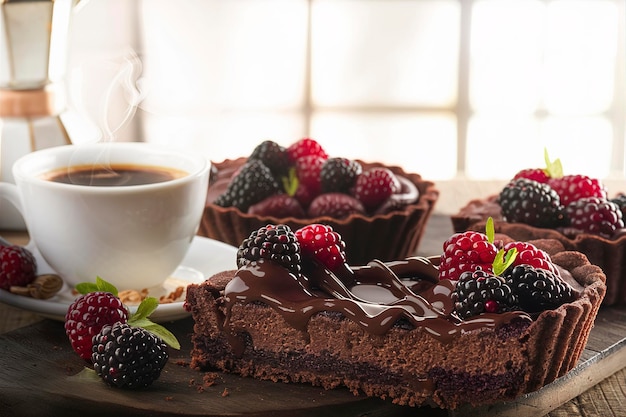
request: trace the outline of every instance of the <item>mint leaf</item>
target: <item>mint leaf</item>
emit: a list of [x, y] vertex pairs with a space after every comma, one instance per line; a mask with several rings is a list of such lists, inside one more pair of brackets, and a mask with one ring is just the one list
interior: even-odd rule
[[94, 369], [88, 367], [84, 367], [83, 370], [76, 374], [71, 377], [71, 378], [75, 378], [82, 381], [81, 382], [93, 381], [96, 382], [101, 382], [101, 380]]
[[96, 284], [98, 288], [99, 291], [109, 292], [116, 296], [118, 295], [118, 291], [116, 287], [103, 279], [97, 275], [96, 280]]
[[157, 308], [159, 304], [158, 300], [154, 297], [146, 297], [137, 308], [136, 312], [135, 312], [131, 318], [133, 320], [140, 320], [149, 317], [152, 312]]
[[503, 249], [500, 249], [497, 253], [492, 265], [493, 272], [495, 276], [499, 276], [514, 262], [516, 258], [518, 253], [517, 248], [511, 248], [505, 253]]
[[168, 345], [175, 349], [180, 349], [180, 344], [175, 336], [168, 330], [164, 327], [158, 324], [153, 322], [147, 318], [137, 320], [133, 319], [129, 319], [128, 324], [134, 327], [138, 327], [142, 328], [160, 338]]
[[86, 282], [80, 283], [75, 286], [75, 290], [82, 295], [90, 293], [99, 291], [108, 292], [118, 297], [118, 291], [116, 287], [103, 279], [97, 275], [95, 282]]
[[150, 320], [149, 316], [158, 307], [159, 303], [155, 297], [146, 297], [138, 307], [135, 313], [130, 316], [128, 320], [128, 324], [133, 327], [140, 327], [160, 338], [167, 344], [173, 348], [180, 349], [180, 344], [177, 339], [172, 333], [162, 326]]
[[548, 153], [547, 148], [544, 148], [544, 158], [546, 166], [545, 170], [548, 176], [552, 178], [563, 178], [563, 171], [562, 164], [559, 158], [558, 158], [553, 161], [550, 160]]
[[295, 167], [290, 167], [288, 173], [288, 177], [281, 177], [283, 187], [286, 194], [292, 197], [294, 196], [297, 190], [299, 185], [299, 181]]
[[76, 291], [81, 294], [84, 295], [89, 293], [98, 291], [98, 286], [94, 283], [87, 282], [83, 282], [76, 285], [75, 288]]
[[171, 347], [178, 350], [180, 349], [180, 344], [175, 336], [168, 330], [164, 327], [156, 323], [151, 322], [151, 324], [147, 324], [141, 327], [160, 338], [167, 344]]
[[485, 228], [486, 228], [486, 235], [489, 243], [494, 243], [495, 239], [495, 229], [494, 222], [492, 217], [489, 217], [487, 220]]

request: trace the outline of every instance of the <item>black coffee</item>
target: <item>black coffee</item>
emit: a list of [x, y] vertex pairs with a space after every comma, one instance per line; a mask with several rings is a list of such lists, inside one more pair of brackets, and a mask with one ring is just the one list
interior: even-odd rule
[[165, 167], [151, 166], [146, 166], [130, 164], [113, 164], [105, 166], [92, 166], [88, 165], [78, 166], [74, 166], [53, 171], [44, 175], [43, 178], [50, 181], [69, 184], [105, 187], [110, 186], [129, 186], [150, 184], [163, 182], [182, 177], [188, 174], [183, 171]]

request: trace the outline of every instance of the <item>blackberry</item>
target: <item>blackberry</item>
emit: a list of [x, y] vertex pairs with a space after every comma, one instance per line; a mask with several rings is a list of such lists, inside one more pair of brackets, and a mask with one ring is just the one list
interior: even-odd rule
[[259, 160], [270, 169], [275, 178], [279, 178], [288, 174], [288, 170], [291, 164], [289, 158], [286, 148], [271, 140], [265, 140], [255, 147], [247, 160]]
[[218, 206], [225, 207], [229, 207], [233, 205], [233, 200], [231, 195], [232, 194], [225, 192], [221, 194], [214, 200], [214, 204]]
[[481, 269], [463, 272], [460, 276], [455, 289], [452, 294], [452, 299], [454, 303], [456, 312], [463, 320], [484, 313], [500, 313], [517, 310], [519, 309], [517, 296], [506, 283], [503, 279]]
[[561, 204], [559, 195], [549, 186], [530, 179], [523, 178], [519, 178], [509, 182], [501, 191], [497, 199], [501, 207], [503, 215], [508, 222], [514, 222], [523, 223], [538, 227], [554, 228], [565, 224], [565, 209]]
[[626, 194], [624, 194], [620, 193], [610, 200], [612, 202], [617, 205], [620, 209], [622, 213], [622, 218], [626, 220]]
[[281, 224], [275, 225], [270, 224], [253, 231], [248, 238], [244, 239], [239, 248], [237, 254], [237, 263], [238, 267], [242, 267], [252, 261], [258, 260], [262, 258], [274, 261], [286, 268], [296, 275], [300, 273], [301, 269], [301, 248], [295, 234], [288, 225]]
[[92, 359], [95, 371], [107, 384], [115, 387], [129, 389], [137, 389], [144, 388], [152, 384], [159, 376], [169, 357], [166, 344], [160, 339], [143, 328], [132, 327], [125, 323], [118, 323], [111, 325], [105, 325], [100, 332], [93, 337]]
[[623, 217], [622, 212], [619, 206], [613, 202], [605, 199], [594, 197], [582, 198], [569, 204], [566, 208], [566, 213], [570, 223], [570, 227], [577, 230], [609, 238], [619, 229], [624, 227]]
[[224, 193], [215, 200], [215, 204], [224, 207], [233, 206], [244, 212], [248, 211], [249, 206], [263, 200], [271, 195], [279, 193], [280, 189], [269, 168], [263, 164], [260, 160], [253, 160], [248, 162], [243, 166], [238, 174], [232, 179]]
[[362, 172], [362, 167], [360, 163], [356, 161], [341, 157], [334, 157], [326, 160], [323, 165], [320, 173], [321, 189], [321, 193], [339, 192], [348, 194], [350, 190], [355, 184], [357, 178]]
[[548, 309], [553, 309], [564, 303], [571, 301], [573, 297], [573, 288], [567, 283], [550, 271], [543, 269], [536, 268], [530, 265], [523, 264], [507, 269], [503, 276], [510, 287], [518, 297], [520, 306], [523, 310], [531, 313], [538, 312]]

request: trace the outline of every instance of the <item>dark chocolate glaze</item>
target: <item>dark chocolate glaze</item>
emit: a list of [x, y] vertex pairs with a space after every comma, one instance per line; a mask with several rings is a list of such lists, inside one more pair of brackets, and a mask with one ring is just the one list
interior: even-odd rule
[[[305, 332], [310, 317], [322, 311], [338, 312], [372, 334], [383, 335], [402, 318], [416, 328], [421, 328], [442, 343], [448, 343], [462, 333], [484, 328], [495, 328], [515, 320], [532, 321], [527, 313], [520, 311], [497, 314], [484, 314], [464, 321], [453, 313], [454, 307], [450, 296], [456, 283], [448, 280], [438, 280], [438, 269], [427, 258], [413, 257], [401, 261], [386, 262], [373, 261], [366, 265], [352, 268], [346, 265], [342, 270], [332, 272], [318, 265], [304, 268], [302, 276], [296, 276], [283, 267], [270, 261], [259, 260], [240, 268], [226, 287], [223, 299], [225, 310], [223, 328], [236, 355], [242, 355], [245, 347], [244, 341], [237, 336], [241, 329], [234, 328], [230, 322], [231, 310], [236, 303], [263, 302], [282, 315], [286, 322], [295, 329]], [[383, 293], [386, 301], [379, 301], [371, 297], [357, 296], [364, 289], [373, 289], [375, 293]]]

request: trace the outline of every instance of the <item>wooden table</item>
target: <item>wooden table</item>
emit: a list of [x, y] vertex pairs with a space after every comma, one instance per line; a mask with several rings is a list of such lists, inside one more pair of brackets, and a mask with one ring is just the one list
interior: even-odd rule
[[[453, 412], [423, 408], [398, 407], [377, 399], [360, 398], [341, 390], [326, 391], [298, 384], [273, 384], [223, 374], [215, 386], [203, 388], [201, 382], [202, 374], [188, 368], [188, 335], [192, 324], [190, 318], [166, 324], [180, 339], [184, 348], [173, 354], [162, 376], [148, 392], [134, 394], [108, 388], [100, 381], [84, 376], [84, 364], [72, 351], [64, 334], [62, 324], [0, 303], [0, 411], [0, 415], [56, 415], [85, 412], [91, 415], [235, 415], [310, 416], [324, 414], [328, 416], [460, 416], [481, 415], [516, 416], [509, 405], [493, 409], [464, 409]], [[626, 333], [626, 307], [601, 310], [583, 359], [596, 358], [601, 365], [591, 364], [568, 379], [561, 380], [537, 395], [544, 402], [554, 400], [547, 413], [533, 413], [537, 417], [543, 415], [553, 417], [626, 416], [626, 362], [623, 358]], [[420, 246], [420, 253], [431, 255], [440, 251], [441, 236], [452, 232], [447, 216], [433, 216]], [[5, 232], [0, 235], [19, 245], [27, 242], [27, 237], [22, 233]], [[563, 396], [587, 385], [592, 386], [571, 399]], [[599, 380], [595, 369], [602, 369]], [[611, 340], [620, 342], [607, 347]], [[613, 339], [607, 340], [600, 330]], [[609, 352], [600, 356], [599, 351]]]

